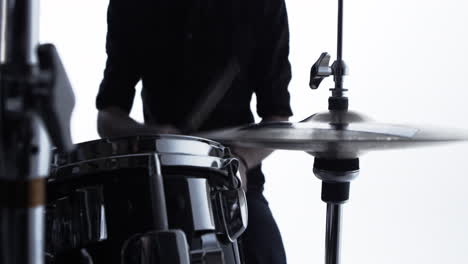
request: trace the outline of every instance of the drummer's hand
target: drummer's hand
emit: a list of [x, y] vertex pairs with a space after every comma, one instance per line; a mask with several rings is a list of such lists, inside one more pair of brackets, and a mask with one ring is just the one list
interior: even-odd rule
[[[238, 156], [241, 164], [239, 170], [243, 183], [244, 190], [247, 190], [247, 171], [252, 168], [260, 164], [267, 156], [273, 152], [273, 150], [269, 149], [248, 148], [232, 146], [231, 149], [235, 156]], [[286, 116], [271, 116], [263, 118], [262, 122], [281, 121], [286, 121], [290, 118]]]
[[176, 127], [169, 124], [160, 124], [148, 125], [139, 123], [131, 118], [126, 112], [121, 109], [117, 107], [110, 107], [99, 111], [98, 116], [98, 132], [101, 137], [112, 137], [129, 136], [149, 134], [180, 134], [180, 131]]
[[[273, 149], [250, 148], [241, 147], [235, 146], [231, 147], [232, 152], [239, 156], [243, 158], [247, 166], [247, 170], [252, 168], [260, 164], [267, 156], [273, 152]], [[270, 116], [262, 119], [262, 122], [267, 122], [286, 121], [290, 118], [286, 116]]]

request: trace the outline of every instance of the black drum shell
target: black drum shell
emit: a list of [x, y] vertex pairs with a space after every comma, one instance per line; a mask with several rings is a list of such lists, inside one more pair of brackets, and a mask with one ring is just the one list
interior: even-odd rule
[[[237, 163], [233, 162], [228, 149], [210, 141], [178, 136], [158, 137], [129, 138], [88, 142], [79, 145], [76, 151], [69, 156], [58, 153], [54, 155], [52, 174], [47, 183], [48, 225], [50, 230], [51, 213], [54, 209], [54, 203], [59, 200], [67, 199], [78, 190], [93, 190], [93, 192], [101, 192], [106, 221], [105, 232], [107, 237], [100, 241], [89, 239], [70, 239], [80, 242], [67, 247], [66, 243], [58, 246], [51, 242], [55, 233], [48, 230], [46, 250], [55, 257], [57, 264], [65, 256], [69, 256], [70, 252], [80, 247], [85, 248], [93, 258], [94, 263], [120, 263], [120, 250], [124, 242], [133, 235], [153, 231], [153, 218], [149, 195], [149, 190], [151, 173], [161, 171], [164, 180], [169, 228], [184, 230], [191, 250], [202, 247], [203, 242], [200, 237], [210, 233], [220, 235], [220, 213], [212, 202], [218, 191], [240, 187], [238, 179], [232, 179], [232, 173], [237, 170]], [[190, 201], [187, 182], [193, 180], [206, 183], [216, 229], [197, 230], [193, 222], [186, 219], [193, 219], [190, 208]], [[198, 152], [194, 149], [172, 152], [164, 140], [188, 142], [193, 146], [202, 146]], [[178, 157], [194, 159], [194, 164], [177, 164]], [[217, 239], [222, 247], [233, 247], [224, 239]], [[157, 169], [154, 160], [158, 160], [161, 165]], [[74, 199], [70, 199], [70, 204], [74, 204]], [[88, 153], [92, 149], [94, 154]], [[238, 263], [233, 261], [226, 263]]]

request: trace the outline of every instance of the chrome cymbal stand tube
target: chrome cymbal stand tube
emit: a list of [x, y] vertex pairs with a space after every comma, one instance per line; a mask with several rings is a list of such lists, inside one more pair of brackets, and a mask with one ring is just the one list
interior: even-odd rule
[[38, 46], [39, 0], [0, 0], [0, 164], [0, 264], [44, 264], [44, 224], [45, 178], [49, 172], [51, 141], [58, 148], [69, 151], [72, 147], [69, 122], [74, 104], [74, 99], [70, 84], [53, 45]]
[[340, 264], [340, 242], [341, 224], [342, 206], [349, 198], [350, 182], [359, 175], [359, 159], [333, 159], [315, 158], [314, 165], [314, 173], [322, 182], [322, 192], [321, 197], [323, 202], [327, 203], [326, 226], [325, 259], [325, 264]]

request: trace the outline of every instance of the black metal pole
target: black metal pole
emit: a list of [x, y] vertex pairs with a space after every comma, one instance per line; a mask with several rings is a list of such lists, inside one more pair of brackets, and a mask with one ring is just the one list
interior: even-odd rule
[[344, 70], [343, 53], [343, 0], [338, 0], [338, 17], [337, 40], [337, 57], [335, 70], [334, 74], [335, 78], [335, 83], [334, 96], [340, 97], [343, 96], [343, 77], [345, 69]]
[[329, 110], [339, 110], [344, 111], [348, 110], [348, 99], [345, 95], [347, 90], [343, 86], [343, 77], [346, 73], [346, 68], [345, 64], [343, 60], [343, 11], [344, 9], [343, 4], [343, 0], [338, 0], [338, 12], [337, 45], [337, 60], [333, 64], [331, 68], [333, 73], [335, 85], [334, 89], [329, 89], [332, 91], [332, 95], [329, 99]]
[[342, 61], [342, 54], [343, 34], [343, 0], [338, 0], [338, 17], [337, 44], [337, 61], [340, 62]]
[[340, 244], [341, 222], [341, 211], [342, 209], [340, 204], [327, 203], [326, 233], [325, 254], [325, 264], [340, 264]]

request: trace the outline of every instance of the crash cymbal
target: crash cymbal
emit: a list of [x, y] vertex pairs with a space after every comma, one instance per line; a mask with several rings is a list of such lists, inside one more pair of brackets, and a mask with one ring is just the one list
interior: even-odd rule
[[303, 121], [297, 123], [289, 122], [266, 122], [228, 129], [207, 132], [197, 135], [229, 145], [248, 147], [305, 151], [317, 157], [338, 158], [353, 158], [368, 151], [394, 149], [423, 146], [468, 140], [468, 132], [451, 129], [444, 129], [428, 126], [414, 126], [387, 124], [375, 122], [363, 115], [350, 111], [331, 111], [313, 115]]

